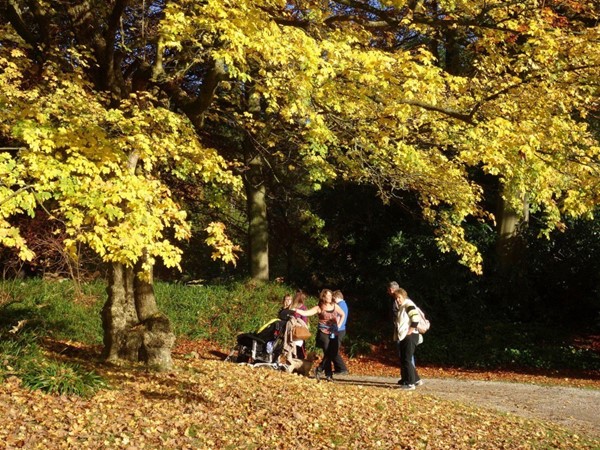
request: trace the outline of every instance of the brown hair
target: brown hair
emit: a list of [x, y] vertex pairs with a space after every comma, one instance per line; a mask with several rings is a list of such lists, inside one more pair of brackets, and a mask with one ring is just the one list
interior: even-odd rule
[[339, 290], [335, 290], [332, 295], [333, 299], [342, 299], [344, 298], [342, 292]]
[[332, 294], [332, 291], [329, 289], [324, 289], [320, 292], [318, 305], [321, 310], [323, 306], [327, 304], [325, 300], [325, 298], [327, 294], [328, 293]]
[[283, 297], [282, 306], [285, 308], [292, 308], [292, 295], [288, 293], [286, 293]]
[[293, 299], [292, 306], [293, 308], [297, 308], [300, 306], [305, 305], [305, 301], [307, 297], [307, 296], [302, 290], [298, 290], [295, 294]]

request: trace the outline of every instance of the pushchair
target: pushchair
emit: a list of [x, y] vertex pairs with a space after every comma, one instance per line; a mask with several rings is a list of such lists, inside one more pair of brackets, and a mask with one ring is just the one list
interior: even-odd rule
[[246, 364], [256, 367], [269, 367], [284, 370], [291, 372], [294, 368], [294, 363], [297, 362], [295, 346], [290, 342], [291, 330], [295, 319], [291, 315], [290, 310], [283, 310], [279, 312], [278, 318], [272, 319], [257, 330], [253, 332], [239, 334], [236, 338], [236, 344], [226, 359], [226, 361], [232, 361], [237, 363]]

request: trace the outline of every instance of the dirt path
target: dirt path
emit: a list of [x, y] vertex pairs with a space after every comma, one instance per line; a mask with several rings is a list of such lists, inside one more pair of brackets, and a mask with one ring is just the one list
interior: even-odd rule
[[[543, 386], [531, 384], [434, 378], [424, 379], [424, 384], [417, 388], [419, 392], [445, 399], [510, 413], [527, 418], [553, 422], [577, 432], [583, 433], [591, 437], [600, 439], [600, 390], [574, 388], [555, 386]], [[336, 382], [379, 386], [390, 388], [397, 388], [397, 378], [347, 375], [336, 378]]]

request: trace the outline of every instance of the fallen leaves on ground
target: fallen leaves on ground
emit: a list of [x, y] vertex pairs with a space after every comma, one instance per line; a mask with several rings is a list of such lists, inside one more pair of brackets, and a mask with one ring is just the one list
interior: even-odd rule
[[[600, 370], [554, 370], [525, 368], [518, 370], [509, 368], [500, 370], [470, 369], [419, 364], [417, 351], [417, 363], [419, 374], [424, 378], [450, 378], [486, 381], [498, 381], [528, 383], [544, 385], [557, 385], [569, 387], [576, 387], [600, 389]], [[371, 354], [363, 355], [353, 358], [344, 358], [352, 374], [387, 377], [400, 377], [399, 358], [394, 349], [387, 346], [373, 347]], [[230, 350], [220, 348], [217, 344], [207, 341], [195, 341], [180, 339], [175, 353], [182, 355], [191, 354], [211, 359], [223, 359]]]
[[[90, 399], [50, 395], [24, 389], [15, 377], [0, 385], [0, 408], [4, 418], [0, 433], [0, 448], [54, 449], [59, 448], [188, 449], [466, 449], [524, 449], [533, 448], [578, 449], [595, 448], [599, 442], [586, 440], [557, 426], [436, 399], [415, 391], [408, 392], [392, 389], [321, 382], [303, 376], [223, 362], [220, 350], [205, 342], [202, 348], [180, 348], [176, 355], [177, 369], [169, 374], [100, 367], [112, 388], [102, 390]], [[356, 372], [363, 362], [351, 360], [350, 369]]]

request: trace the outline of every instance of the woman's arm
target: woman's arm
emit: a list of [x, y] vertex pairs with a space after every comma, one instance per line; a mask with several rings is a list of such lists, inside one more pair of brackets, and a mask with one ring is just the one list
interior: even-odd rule
[[319, 306], [315, 306], [307, 310], [303, 310], [295, 308], [291, 309], [296, 313], [297, 313], [302, 316], [306, 317], [314, 315], [318, 313], [319, 311]]

